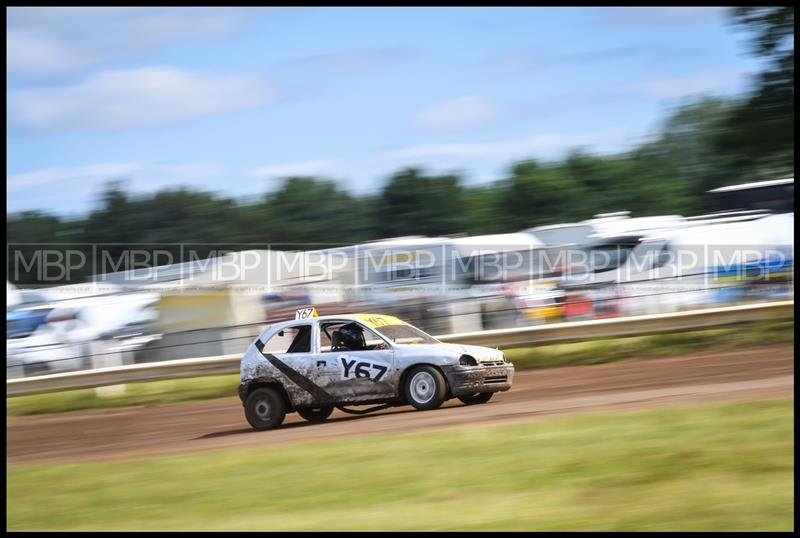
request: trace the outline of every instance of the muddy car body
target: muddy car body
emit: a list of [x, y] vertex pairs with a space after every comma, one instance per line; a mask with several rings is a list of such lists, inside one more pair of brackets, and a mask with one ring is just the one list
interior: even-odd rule
[[[321, 421], [328, 417], [335, 406], [347, 412], [345, 406], [378, 404], [382, 406], [411, 405], [420, 410], [435, 409], [448, 399], [455, 397], [467, 404], [484, 403], [496, 392], [509, 390], [513, 381], [514, 367], [499, 350], [477, 346], [445, 344], [395, 317], [371, 314], [353, 314], [313, 317], [278, 323], [267, 327], [248, 349], [242, 359], [239, 392], [248, 421], [255, 429], [269, 429], [281, 424], [286, 413], [295, 411], [308, 420]], [[341, 333], [354, 327], [364, 332], [363, 347], [347, 348], [342, 345]]]

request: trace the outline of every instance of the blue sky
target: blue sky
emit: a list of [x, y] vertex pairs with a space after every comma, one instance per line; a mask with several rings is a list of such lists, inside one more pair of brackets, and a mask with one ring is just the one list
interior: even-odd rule
[[743, 92], [760, 65], [747, 54], [746, 36], [729, 25], [721, 8], [198, 8], [11, 8], [7, 9], [7, 212], [36, 209], [74, 216], [91, 209], [105, 180], [123, 177], [133, 192], [149, 192], [165, 186], [188, 185], [243, 198], [277, 188], [283, 176], [311, 174], [331, 178], [355, 194], [378, 190], [391, 173], [404, 166], [422, 166], [434, 172], [460, 171], [471, 185], [503, 177], [511, 163], [522, 158], [558, 159], [574, 146], [601, 153], [624, 150], [652, 135], [670, 108], [683, 99], [701, 94], [732, 95]]

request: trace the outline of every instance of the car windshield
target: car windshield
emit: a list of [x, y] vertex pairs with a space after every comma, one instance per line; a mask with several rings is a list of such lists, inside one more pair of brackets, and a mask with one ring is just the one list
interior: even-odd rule
[[439, 344], [440, 342], [431, 336], [420, 330], [410, 325], [404, 324], [394, 324], [390, 325], [383, 325], [377, 329], [385, 336], [396, 343], [403, 344]]

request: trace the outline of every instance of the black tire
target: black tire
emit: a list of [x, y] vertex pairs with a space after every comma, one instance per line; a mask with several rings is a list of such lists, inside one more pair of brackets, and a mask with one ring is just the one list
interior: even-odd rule
[[316, 423], [323, 422], [333, 413], [333, 406], [325, 406], [327, 407], [315, 408], [306, 408], [298, 410], [298, 414], [307, 421]]
[[483, 404], [488, 402], [494, 394], [493, 392], [488, 392], [484, 393], [479, 393], [471, 395], [467, 395], [459, 396], [458, 399], [463, 403], [467, 405]]
[[440, 371], [431, 366], [417, 366], [405, 377], [404, 392], [406, 401], [411, 405], [418, 410], [430, 410], [438, 408], [444, 403], [447, 395], [447, 389], [446, 382]]
[[260, 387], [255, 389], [250, 393], [245, 402], [245, 415], [250, 425], [257, 430], [267, 430], [275, 428], [282, 424], [286, 414], [286, 406], [283, 398], [279, 392], [274, 388], [270, 387]]

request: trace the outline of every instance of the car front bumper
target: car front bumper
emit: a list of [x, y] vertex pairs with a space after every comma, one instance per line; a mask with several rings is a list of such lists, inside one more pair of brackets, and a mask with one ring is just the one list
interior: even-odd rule
[[454, 366], [442, 368], [453, 396], [469, 395], [479, 393], [506, 391], [510, 389], [513, 382], [514, 368], [513, 363], [507, 362], [500, 365]]

